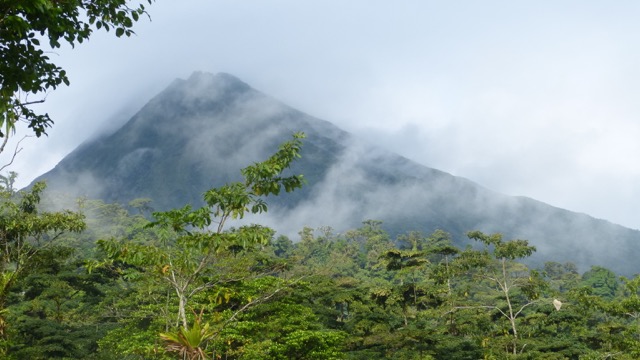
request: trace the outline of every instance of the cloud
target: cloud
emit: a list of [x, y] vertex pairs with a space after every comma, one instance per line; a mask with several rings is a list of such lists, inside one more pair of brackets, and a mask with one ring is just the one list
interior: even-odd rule
[[499, 192], [528, 196], [640, 229], [637, 184], [640, 180], [640, 163], [632, 160], [637, 153], [640, 70], [636, 67], [640, 56], [636, 39], [639, 5], [629, 1], [606, 3], [597, 1], [565, 2], [540, 1], [533, 3], [501, 1], [459, 3], [427, 1], [372, 2], [363, 0], [302, 3], [290, 0], [249, 3], [221, 1], [188, 0], [179, 2], [157, 2], [148, 8], [153, 21], [142, 20], [136, 27], [137, 36], [122, 40], [99, 32], [86, 44], [52, 54], [52, 59], [67, 69], [73, 82], [70, 88], [53, 91], [39, 109], [51, 113], [56, 122], [47, 139], [30, 139], [14, 165], [23, 185], [53, 166], [85, 139], [135, 113], [147, 100], [177, 77], [185, 78], [194, 70], [231, 72], [258, 89], [319, 118], [326, 119], [415, 160], [472, 179]]

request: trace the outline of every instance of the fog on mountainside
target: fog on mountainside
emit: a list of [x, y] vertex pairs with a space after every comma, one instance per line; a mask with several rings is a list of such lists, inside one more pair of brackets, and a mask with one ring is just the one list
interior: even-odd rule
[[523, 197], [511, 197], [491, 191], [466, 179], [424, 166], [365, 142], [327, 122], [310, 116], [277, 101], [228, 74], [194, 73], [188, 80], [177, 80], [150, 101], [122, 127], [113, 133], [84, 143], [61, 161], [56, 167], [36, 180], [46, 180], [51, 191], [124, 203], [136, 198], [152, 198], [156, 210], [180, 207], [187, 203], [202, 205], [201, 195], [206, 189], [239, 179], [239, 169], [263, 159], [294, 132], [306, 132], [302, 157], [290, 171], [303, 174], [308, 183], [302, 190], [266, 200], [271, 206], [268, 214], [258, 220], [293, 238], [303, 226], [330, 226], [340, 232], [358, 226], [365, 219], [382, 220], [385, 228], [393, 235], [419, 229], [427, 234], [439, 229], [450, 232], [458, 244], [467, 244], [466, 231], [501, 232], [508, 238], [528, 239], [538, 250], [531, 260], [536, 263], [547, 261], [573, 261], [583, 269], [590, 265], [600, 265], [625, 274], [637, 273], [636, 254], [640, 253], [640, 232]]

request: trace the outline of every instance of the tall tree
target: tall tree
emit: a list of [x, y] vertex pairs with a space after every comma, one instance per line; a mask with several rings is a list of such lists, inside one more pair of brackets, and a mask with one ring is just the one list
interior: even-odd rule
[[[174, 328], [178, 328], [177, 332], [165, 332], [164, 338], [172, 342], [171, 349], [176, 350], [176, 339], [181, 339], [191, 333], [189, 317], [190, 301], [202, 293], [206, 293], [211, 297], [229, 300], [230, 295], [225, 294], [225, 284], [245, 280], [259, 269], [251, 257], [235, 257], [239, 253], [254, 247], [270, 244], [273, 233], [271, 229], [257, 225], [246, 225], [230, 229], [225, 228], [229, 220], [242, 218], [249, 213], [257, 214], [267, 211], [267, 204], [262, 197], [270, 195], [278, 195], [282, 190], [289, 192], [301, 187], [304, 181], [302, 175], [282, 175], [299, 155], [304, 134], [293, 134], [293, 139], [282, 144], [276, 153], [266, 160], [249, 166], [242, 170], [244, 182], [236, 182], [208, 190], [204, 195], [206, 206], [195, 210], [188, 205], [180, 209], [154, 213], [155, 221], [149, 225], [158, 229], [159, 241], [143, 243], [131, 241], [127, 239], [99, 241], [99, 246], [108, 255], [108, 262], [116, 261], [142, 269], [146, 277], [157, 279], [158, 284], [167, 284], [174, 295], [173, 299], [177, 304]], [[252, 296], [237, 311], [241, 311], [271, 297], [277, 289], [270, 293]], [[199, 331], [205, 329], [207, 325], [194, 322]], [[230, 321], [237, 317], [236, 312], [226, 321]], [[274, 271], [268, 268], [265, 272]]]
[[525, 346], [519, 346], [520, 333], [517, 320], [524, 315], [524, 310], [536, 303], [545, 284], [537, 273], [529, 271], [524, 265], [514, 260], [528, 257], [535, 251], [535, 247], [528, 244], [526, 240], [514, 240], [504, 241], [499, 233], [489, 235], [478, 231], [468, 232], [468, 237], [484, 244], [484, 249], [479, 252], [481, 261], [474, 274], [479, 284], [485, 286], [496, 294], [491, 295], [486, 299], [477, 299], [481, 302], [488, 302], [479, 306], [498, 312], [504, 319], [508, 321], [511, 339], [509, 344], [505, 346], [514, 356], [522, 351]]
[[[15, 193], [14, 189], [0, 189], [0, 312], [4, 309], [9, 292], [16, 283], [32, 271], [41, 251], [53, 246], [62, 234], [69, 231], [76, 232], [82, 231], [85, 227], [83, 214], [69, 211], [51, 212], [41, 211], [38, 207], [42, 191], [46, 188], [44, 183], [36, 183], [31, 189]], [[4, 320], [0, 315], [0, 337], [4, 337], [6, 324]]]

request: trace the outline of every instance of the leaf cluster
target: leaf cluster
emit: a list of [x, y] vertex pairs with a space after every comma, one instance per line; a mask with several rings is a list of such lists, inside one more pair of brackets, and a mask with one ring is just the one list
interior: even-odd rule
[[49, 48], [53, 49], [60, 48], [63, 42], [73, 46], [88, 40], [94, 29], [114, 30], [117, 37], [133, 35], [131, 27], [146, 12], [144, 3], [152, 4], [153, 0], [138, 1], [120, 0], [9, 0], [0, 2], [0, 137], [8, 136], [8, 132], [15, 129], [15, 124], [20, 120], [26, 122], [39, 138], [53, 122], [48, 114], [37, 114], [29, 106], [44, 100], [29, 101], [20, 95], [36, 94], [55, 89], [62, 84], [69, 85], [69, 80], [66, 71], [52, 62], [46, 47], [40, 41], [46, 41]]

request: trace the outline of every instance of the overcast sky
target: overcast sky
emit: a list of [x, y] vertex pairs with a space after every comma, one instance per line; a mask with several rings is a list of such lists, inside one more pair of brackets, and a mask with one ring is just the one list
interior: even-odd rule
[[494, 1], [258, 0], [159, 0], [148, 9], [153, 21], [143, 20], [136, 26], [137, 36], [120, 40], [111, 34], [97, 34], [87, 43], [51, 54], [52, 60], [69, 72], [72, 86], [54, 91], [37, 110], [49, 113], [56, 121], [47, 138], [26, 140], [12, 170], [19, 172], [22, 186], [54, 166], [70, 151], [97, 132], [121, 124], [176, 77], [186, 78], [194, 71], [229, 72], [258, 89], [290, 105], [430, 167], [470, 179], [490, 189], [510, 195], [520, 195], [638, 229], [640, 219], [640, 1]]

